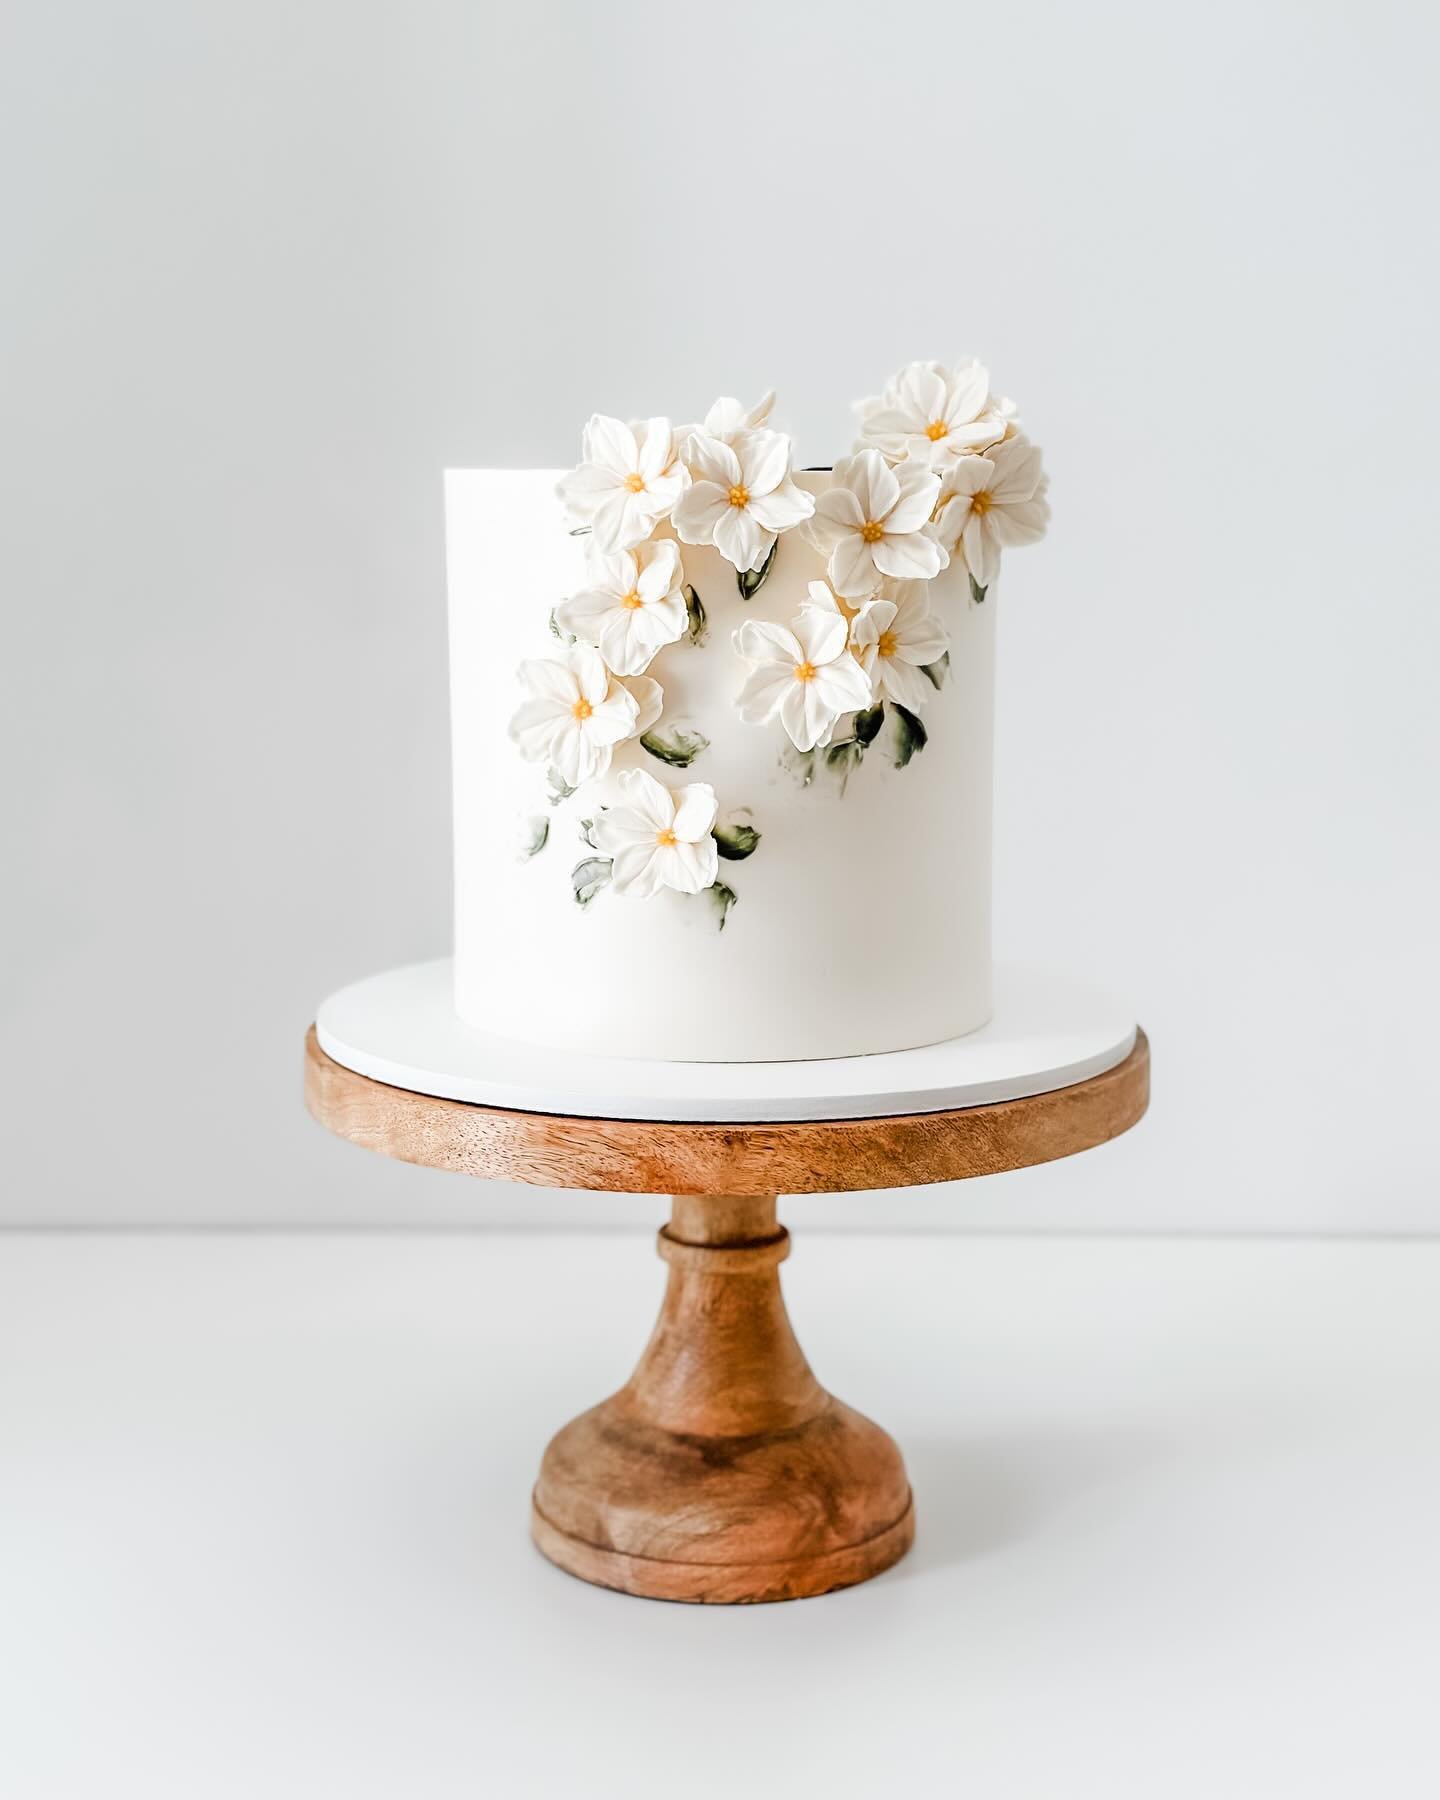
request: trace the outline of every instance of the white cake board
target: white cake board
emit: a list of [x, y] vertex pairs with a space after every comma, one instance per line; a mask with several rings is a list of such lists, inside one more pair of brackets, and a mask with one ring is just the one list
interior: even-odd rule
[[955, 1110], [1052, 1091], [1098, 1075], [1124, 1061], [1135, 1044], [1136, 1024], [1125, 1008], [1071, 979], [1024, 968], [997, 967], [995, 1014], [986, 1026], [968, 1036], [913, 1050], [844, 1059], [762, 1063], [676, 1063], [560, 1053], [497, 1037], [462, 1023], [452, 1009], [452, 963], [444, 958], [371, 977], [334, 993], [320, 1008], [316, 1030], [321, 1048], [340, 1065], [383, 1083], [426, 1095], [515, 1110], [607, 1119], [730, 1123], [739, 1124], [872, 1117]]

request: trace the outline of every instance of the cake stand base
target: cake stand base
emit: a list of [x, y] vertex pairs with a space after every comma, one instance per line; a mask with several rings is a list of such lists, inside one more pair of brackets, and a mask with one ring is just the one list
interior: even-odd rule
[[791, 1328], [777, 1272], [790, 1246], [772, 1197], [681, 1196], [658, 1240], [670, 1274], [659, 1321], [633, 1377], [619, 1393], [572, 1421], [552, 1441], [544, 1457], [532, 1505], [532, 1535], [541, 1552], [567, 1572], [599, 1585], [650, 1598], [717, 1603], [774, 1601], [811, 1596], [863, 1581], [897, 1562], [914, 1539], [914, 1513], [901, 1455], [885, 1431], [830, 1396], [815, 1380]]

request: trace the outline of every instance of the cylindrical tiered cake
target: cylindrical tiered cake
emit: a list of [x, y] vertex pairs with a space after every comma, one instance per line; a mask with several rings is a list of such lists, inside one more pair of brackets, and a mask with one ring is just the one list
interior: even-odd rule
[[976, 1030], [990, 1013], [990, 889], [995, 602], [988, 546], [1021, 455], [1035, 466], [1014, 525], [1038, 536], [1045, 504], [1037, 457], [993, 402], [997, 446], [964, 450], [960, 483], [870, 449], [826, 472], [790, 472], [787, 438], [737, 421], [733, 404], [698, 445], [656, 420], [632, 429], [592, 420], [581, 471], [454, 471], [447, 478], [455, 831], [455, 1007], [462, 1020], [489, 1033], [568, 1051], [675, 1060], [759, 1061], [848, 1056], [916, 1047]]

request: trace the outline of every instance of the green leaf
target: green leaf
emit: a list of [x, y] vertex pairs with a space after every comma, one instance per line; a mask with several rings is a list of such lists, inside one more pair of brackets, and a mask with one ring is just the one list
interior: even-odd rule
[[594, 820], [586, 818], [579, 821], [579, 834], [583, 842], [591, 849], [597, 848], [593, 837]]
[[779, 541], [777, 537], [760, 568], [753, 571], [737, 571], [737, 583], [741, 599], [747, 602], [754, 597], [769, 575], [774, 561]]
[[577, 790], [565, 783], [556, 770], [552, 768], [547, 771], [547, 781], [551, 791], [548, 797], [550, 805], [556, 805], [571, 798]]
[[937, 663], [921, 666], [921, 672], [930, 682], [937, 691], [941, 688], [949, 670], [950, 658], [950, 653], [947, 649]]
[[646, 732], [638, 739], [643, 749], [668, 766], [680, 769], [688, 768], [699, 755], [709, 747], [710, 740], [697, 730], [688, 730], [676, 725], [668, 738], [655, 729]]
[[550, 825], [549, 819], [541, 814], [528, 817], [524, 822], [519, 854], [521, 860], [528, 860], [538, 854], [545, 846], [548, 840]]
[[569, 529], [569, 535], [574, 536], [590, 535], [592, 527], [587, 525]]
[[864, 747], [853, 737], [832, 744], [824, 750], [825, 771], [836, 779], [841, 795], [845, 792], [850, 775], [863, 759]]
[[779, 759], [781, 767], [796, 778], [802, 787], [809, 787], [813, 782], [815, 771], [816, 751], [799, 751], [788, 740], [781, 751]]
[[557, 609], [552, 608], [548, 620], [549, 629], [552, 635], [567, 645], [574, 645], [577, 641], [574, 635], [562, 630], [558, 623], [557, 616]]
[[717, 881], [704, 891], [705, 896], [709, 899], [717, 914], [717, 929], [723, 931], [729, 909], [737, 903], [738, 897], [733, 889], [725, 883]]
[[575, 866], [571, 877], [575, 900], [582, 907], [588, 906], [591, 901], [611, 880], [613, 863], [611, 859], [601, 858], [587, 858]]
[[974, 577], [969, 575], [969, 584], [972, 601], [978, 604], [984, 602], [989, 587], [982, 587], [978, 585]]
[[683, 589], [688, 621], [687, 632], [690, 643], [698, 648], [704, 644], [708, 630], [706, 614], [701, 598], [693, 585], [686, 583]]
[[896, 725], [896, 768], [903, 768], [910, 762], [913, 756], [925, 748], [928, 738], [927, 730], [917, 715], [897, 702], [894, 706]]
[[760, 841], [761, 835], [750, 823], [738, 820], [717, 824], [712, 831], [719, 856], [724, 860], [739, 861], [751, 856]]
[[885, 716], [884, 703], [881, 702], [870, 708], [856, 713], [854, 723], [855, 739], [862, 748], [873, 742], [882, 727]]

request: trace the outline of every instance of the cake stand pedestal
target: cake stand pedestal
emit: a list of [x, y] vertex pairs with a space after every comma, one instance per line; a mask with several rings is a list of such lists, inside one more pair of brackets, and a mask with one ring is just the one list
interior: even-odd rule
[[[464, 1030], [450, 1016], [446, 966], [427, 965], [362, 983], [329, 1001], [306, 1039], [306, 1102], [314, 1118], [348, 1140], [404, 1160], [491, 1179], [562, 1187], [670, 1194], [673, 1213], [658, 1242], [670, 1272], [659, 1321], [626, 1387], [562, 1428], [545, 1453], [532, 1504], [532, 1536], [548, 1559], [579, 1578], [639, 1596], [704, 1603], [800, 1599], [868, 1579], [900, 1559], [914, 1538], [914, 1510], [901, 1456], [890, 1436], [819, 1386], [790, 1327], [777, 1273], [790, 1243], [776, 1216], [777, 1195], [889, 1188], [993, 1174], [1069, 1155], [1116, 1137], [1140, 1119], [1148, 1102], [1149, 1054], [1144, 1034], [1060, 986], [1051, 1011], [1063, 1020], [1046, 1038], [1019, 1000], [974, 1038], [903, 1055], [797, 1065], [655, 1065], [544, 1055], [556, 1102], [551, 1112], [450, 1096], [527, 1094], [534, 1053]], [[1027, 1091], [978, 1103], [883, 1111], [903, 1098], [931, 1101], [1010, 1085]], [[580, 1105], [586, 1083], [633, 1116], [593, 1116]], [[1036, 1090], [1036, 1083], [1099, 1063], [1099, 1070]], [[850, 1117], [805, 1117], [841, 1104]], [[867, 1117], [855, 1083], [874, 1089]], [[777, 1107], [800, 1117], [754, 1117]], [[918, 1087], [896, 1088], [896, 1069]], [[663, 1117], [683, 1103], [691, 1118]]]

